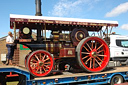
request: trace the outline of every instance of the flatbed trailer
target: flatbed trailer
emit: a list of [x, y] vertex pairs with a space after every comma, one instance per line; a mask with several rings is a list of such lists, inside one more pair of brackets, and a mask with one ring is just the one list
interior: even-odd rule
[[29, 71], [24, 67], [14, 66], [0, 66], [0, 72], [3, 76], [5, 74], [5, 77], [9, 76], [7, 75], [6, 74], [12, 72], [15, 74], [11, 74], [12, 76], [18, 74], [19, 76], [19, 84], [17, 85], [44, 85], [65, 84], [69, 85], [72, 84], [77, 85], [77, 84], [81, 85], [79, 84], [90, 85], [94, 85], [105, 84], [110, 83], [110, 85], [114, 85], [114, 83], [121, 83], [128, 80], [128, 66], [122, 67], [118, 67], [106, 69], [104, 72], [94, 73], [87, 73], [83, 72], [79, 73], [68, 72], [64, 72], [61, 74], [48, 76], [46, 77], [41, 77], [35, 78], [31, 77], [31, 75]]

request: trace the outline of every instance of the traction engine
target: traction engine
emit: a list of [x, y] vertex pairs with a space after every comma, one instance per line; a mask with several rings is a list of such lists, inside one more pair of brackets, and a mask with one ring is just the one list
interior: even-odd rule
[[[90, 72], [98, 72], [103, 71], [106, 67], [109, 61], [110, 56], [108, 44], [103, 40], [103, 36], [101, 33], [102, 31], [103, 26], [106, 26], [107, 31], [109, 26], [116, 27], [118, 24], [114, 22], [114, 24], [110, 22], [111, 23], [104, 22], [104, 23], [97, 21], [92, 22], [81, 19], [83, 22], [76, 20], [72, 19], [72, 21], [69, 20], [71, 19], [57, 18], [53, 18], [37, 16], [32, 16], [14, 15], [10, 15], [10, 27], [14, 29], [14, 32], [15, 42], [26, 46], [32, 51], [28, 54], [26, 54], [25, 61], [25, 65], [32, 75], [37, 76], [46, 76], [50, 74], [53, 70], [65, 70], [65, 67], [68, 63], [68, 66], [69, 64], [71, 69], [82, 69], [83, 71]], [[32, 37], [32, 30], [36, 31], [36, 38]], [[19, 35], [16, 39], [16, 29], [19, 29]], [[102, 35], [97, 36], [93, 33], [95, 32]], [[92, 37], [89, 31], [92, 31]]]

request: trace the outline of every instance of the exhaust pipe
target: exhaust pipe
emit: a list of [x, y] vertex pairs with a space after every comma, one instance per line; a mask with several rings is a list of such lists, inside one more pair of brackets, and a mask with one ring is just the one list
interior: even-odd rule
[[35, 1], [36, 7], [36, 12], [35, 16], [42, 16], [41, 11], [41, 0], [37, 0]]
[[[41, 0], [35, 0], [36, 8], [36, 12], [35, 16], [42, 16], [41, 11]], [[40, 42], [42, 38], [41, 35], [41, 25], [38, 25], [37, 28], [37, 41], [39, 41]], [[43, 36], [43, 35], [42, 34], [42, 36]]]

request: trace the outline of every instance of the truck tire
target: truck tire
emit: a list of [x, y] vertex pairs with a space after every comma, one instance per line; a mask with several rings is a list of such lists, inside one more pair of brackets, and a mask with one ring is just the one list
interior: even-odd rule
[[109, 47], [108, 46], [106, 42], [102, 39], [98, 37], [88, 37], [80, 41], [78, 45], [77, 46], [76, 50], [77, 56], [76, 55], [78, 63], [81, 68], [85, 71], [90, 72], [99, 72], [105, 69], [109, 61], [110, 57]]
[[120, 75], [116, 75], [112, 77], [111, 80], [110, 85], [118, 84], [123, 83], [123, 77]]
[[53, 58], [50, 53], [44, 50], [39, 50], [32, 52], [29, 56], [27, 60], [27, 67], [30, 72], [32, 75], [37, 77], [46, 76], [50, 74], [52, 70], [54, 65], [54, 61]]

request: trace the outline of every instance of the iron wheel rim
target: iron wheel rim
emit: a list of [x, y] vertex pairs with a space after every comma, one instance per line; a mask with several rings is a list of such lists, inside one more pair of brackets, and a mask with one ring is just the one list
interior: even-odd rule
[[51, 54], [46, 51], [40, 50], [33, 52], [29, 57], [27, 61], [27, 65], [29, 66], [27, 66], [29, 71], [35, 76], [46, 76], [52, 71], [54, 62], [52, 56], [50, 55]]
[[105, 41], [100, 38], [96, 37], [90, 37], [88, 38], [87, 38], [81, 46], [80, 51], [80, 59], [83, 65], [86, 69], [87, 71], [91, 72], [95, 72], [102, 71], [107, 65], [109, 61], [110, 57], [109, 50], [108, 46]]

